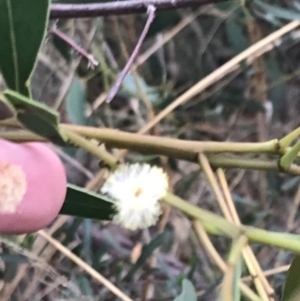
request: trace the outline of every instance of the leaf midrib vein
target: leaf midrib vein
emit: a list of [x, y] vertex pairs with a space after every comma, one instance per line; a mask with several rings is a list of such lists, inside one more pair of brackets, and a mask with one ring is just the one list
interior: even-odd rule
[[13, 64], [15, 76], [15, 88], [18, 92], [19, 90], [19, 83], [18, 64], [18, 54], [16, 44], [16, 40], [14, 28], [13, 15], [12, 7], [11, 2], [10, 0], [6, 0], [8, 13], [10, 35], [12, 46]]

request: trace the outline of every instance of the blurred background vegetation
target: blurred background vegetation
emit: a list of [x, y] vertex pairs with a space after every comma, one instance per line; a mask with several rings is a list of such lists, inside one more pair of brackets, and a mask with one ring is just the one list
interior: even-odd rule
[[[49, 34], [43, 46], [32, 80], [33, 97], [60, 111], [62, 122], [120, 129], [125, 131], [136, 132], [151, 119], [153, 115], [162, 110], [182, 93], [232, 58], [266, 36], [293, 20], [300, 20], [300, 3], [296, 0], [256, 0], [252, 1], [232, 1], [202, 6], [196, 9], [186, 9], [158, 12], [131, 72], [126, 77], [121, 89], [111, 103], [105, 103], [105, 97], [135, 46], [146, 20], [146, 15], [110, 16], [92, 19], [51, 20], [50, 27], [55, 26], [90, 53], [100, 64], [92, 69], [87, 59], [81, 57], [63, 41], [56, 36]], [[300, 98], [300, 29], [296, 29], [270, 45], [270, 50], [250, 65], [240, 63], [240, 69], [233, 72], [168, 115], [152, 132], [157, 135], [202, 141], [227, 141], [248, 142], [263, 141], [282, 137], [299, 126]], [[188, 278], [193, 282], [199, 300], [216, 300], [216, 290], [222, 279], [222, 272], [218, 269], [197, 238], [189, 220], [173, 208], [167, 223], [160, 236], [156, 227], [137, 233], [126, 231], [112, 224], [77, 218], [70, 218], [52, 235], [135, 300], [152, 300], [163, 301], [172, 300], [181, 292], [181, 279]], [[112, 294], [51, 246], [47, 246], [39, 259], [25, 247], [17, 248], [15, 244], [13, 254], [1, 254], [3, 275], [2, 300], [117, 300]], [[225, 172], [242, 223], [272, 230], [299, 233], [298, 207], [300, 199], [299, 178], [274, 172], [232, 169]], [[179, 196], [200, 207], [220, 213], [214, 194], [204, 175], [196, 164], [130, 152], [126, 157], [127, 162], [147, 162], [153, 164], [162, 164], [170, 176], [173, 191]], [[99, 171], [99, 161], [82, 149], [56, 148], [67, 168], [69, 182], [83, 186]], [[254, 245], [253, 249], [263, 270], [274, 269], [268, 279], [275, 290], [275, 300], [280, 300], [287, 267], [291, 260], [290, 254], [273, 248]], [[225, 259], [230, 243], [226, 238], [214, 237], [212, 241]], [[153, 269], [147, 260], [157, 246], [156, 259], [157, 263]], [[19, 280], [16, 266], [22, 267], [28, 276]], [[143, 292], [149, 275], [153, 275], [147, 293]], [[7, 271], [4, 266], [13, 262], [15, 266]], [[141, 253], [144, 245], [142, 260], [137, 261]], [[73, 4], [77, 1], [56, 1]]]

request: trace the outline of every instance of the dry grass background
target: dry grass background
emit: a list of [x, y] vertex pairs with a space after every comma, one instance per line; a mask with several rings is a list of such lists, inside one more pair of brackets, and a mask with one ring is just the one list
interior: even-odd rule
[[[132, 73], [136, 79], [142, 78], [160, 94], [155, 103], [150, 100], [144, 85], [134, 93], [118, 95], [109, 106], [103, 100], [118, 71], [122, 69], [140, 34], [144, 20], [143, 16], [108, 17], [97, 20], [70, 20], [59, 25], [101, 63], [93, 70], [87, 67], [87, 62], [73, 54], [72, 62], [68, 63], [53, 45], [51, 38], [47, 40], [39, 56], [39, 61], [33, 77], [34, 97], [61, 111], [63, 122], [70, 122], [79, 117], [77, 112], [70, 112], [65, 101], [75, 77], [80, 79], [86, 97], [85, 114], [85, 123], [136, 132], [154, 120], [153, 116], [164, 110], [190, 87], [196, 92], [181, 98], [182, 106], [172, 109], [151, 132], [159, 135], [203, 141], [258, 141], [263, 134], [265, 140], [280, 138], [298, 126], [300, 85], [299, 70], [299, 29], [283, 38], [279, 35], [262, 47], [263, 57], [246, 69], [243, 60], [253, 60], [259, 52], [251, 53], [250, 46], [283, 26], [271, 24], [259, 16], [250, 24], [244, 16], [240, 5], [232, 4], [225, 8], [214, 5], [205, 6], [196, 11], [184, 10], [179, 12], [159, 14], [156, 19], [170, 24], [153, 24], [154, 33], [150, 33]], [[2, 269], [1, 300], [117, 300], [107, 287], [111, 284], [99, 285], [103, 280], [85, 270], [82, 261], [76, 264], [69, 259], [71, 255], [56, 242], [60, 242], [134, 300], [172, 300], [180, 288], [179, 281], [184, 275], [192, 279], [198, 292], [199, 300], [215, 300], [222, 273], [196, 236], [190, 221], [178, 211], [172, 209], [165, 223], [142, 232], [132, 233], [111, 224], [73, 218], [60, 217], [47, 231], [39, 233], [33, 245], [29, 238], [0, 238], [3, 255], [0, 269]], [[300, 201], [299, 178], [272, 172], [263, 173], [258, 171], [234, 169], [225, 172], [239, 216], [243, 223], [276, 231], [300, 232], [297, 210]], [[131, 152], [126, 155], [126, 161], [145, 161], [162, 164], [169, 174], [173, 192], [192, 203], [221, 214], [215, 195], [205, 176], [196, 164], [154, 156], [146, 156]], [[275, 300], [279, 300], [287, 266], [291, 259], [290, 254], [273, 248], [254, 245], [253, 249], [261, 268], [269, 274], [268, 278], [275, 291]], [[93, 178], [99, 171], [98, 160], [81, 150], [65, 152], [57, 149], [67, 168], [69, 182], [81, 185], [94, 186]], [[142, 245], [149, 243], [157, 234], [159, 230], [165, 233], [164, 240], [156, 254], [156, 261], [151, 260], [135, 273], [134, 278], [127, 282], [121, 281], [140, 254]], [[223, 238], [211, 238], [221, 256], [225, 259], [230, 242]], [[242, 51], [244, 46], [250, 50], [240, 62], [235, 62], [226, 70], [218, 68], [236, 56], [238, 50]], [[264, 110], [266, 101], [273, 104], [273, 114], [268, 120]], [[202, 78], [206, 78], [214, 74], [204, 86], [197, 84]], [[258, 40], [253, 34], [252, 28], [259, 29]], [[45, 238], [51, 241], [51, 236], [56, 239], [45, 246]]]

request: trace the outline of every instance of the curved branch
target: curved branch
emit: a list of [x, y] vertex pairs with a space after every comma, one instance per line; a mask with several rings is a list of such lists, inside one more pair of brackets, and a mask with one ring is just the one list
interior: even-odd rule
[[138, 13], [143, 13], [147, 12], [147, 8], [152, 5], [158, 10], [178, 9], [179, 8], [196, 7], [208, 4], [224, 2], [227, 0], [135, 0], [131, 1], [127, 0], [125, 1], [115, 1], [103, 3], [74, 4], [51, 4], [50, 19], [65, 18], [80, 18], [95, 17], [111, 15], [131, 14]]

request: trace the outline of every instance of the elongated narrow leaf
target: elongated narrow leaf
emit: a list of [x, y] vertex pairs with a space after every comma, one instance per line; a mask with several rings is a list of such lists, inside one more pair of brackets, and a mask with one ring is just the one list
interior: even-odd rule
[[182, 283], [182, 293], [173, 300], [176, 301], [197, 301], [197, 297], [195, 289], [193, 285], [189, 280], [185, 279], [184, 279]]
[[11, 90], [5, 90], [4, 95], [10, 104], [18, 111], [29, 111], [36, 114], [41, 116], [44, 120], [54, 125], [58, 125], [58, 113], [54, 110], [43, 104], [39, 102], [35, 101], [16, 92]]
[[152, 103], [156, 103], [158, 100], [160, 96], [156, 89], [148, 86], [144, 79], [141, 77], [137, 77], [138, 83], [135, 82], [135, 78], [132, 74], [128, 74], [125, 78], [122, 85], [122, 89], [118, 92], [121, 95], [125, 96], [138, 95], [139, 87], [143, 90], [147, 97]]
[[229, 18], [225, 23], [225, 27], [227, 35], [228, 40], [235, 52], [237, 54], [245, 50], [248, 46], [248, 41], [246, 37], [243, 32], [243, 26], [239, 25]]
[[86, 97], [85, 88], [83, 84], [78, 77], [75, 77], [71, 86], [68, 94], [66, 100], [66, 110], [72, 123], [81, 125], [85, 125], [86, 123], [86, 118], [85, 114], [86, 108]]
[[67, 190], [67, 194], [62, 208], [60, 214], [75, 216], [84, 218], [88, 218], [100, 220], [110, 220], [115, 212], [113, 204], [113, 201], [106, 197], [107, 196], [100, 195], [77, 186], [69, 184]]
[[20, 254], [5, 254], [1, 253], [0, 256], [1, 260], [6, 263], [28, 263], [30, 262], [29, 258], [24, 255]]
[[59, 132], [58, 123], [59, 120], [58, 113], [47, 106], [41, 103], [35, 101], [27, 97], [20, 94], [20, 93], [9, 90], [6, 90], [4, 94], [6, 99], [14, 108], [16, 112], [18, 120], [26, 127], [31, 131], [41, 136], [54, 143], [61, 145], [65, 145], [64, 139]]
[[292, 21], [295, 20], [300, 20], [300, 14], [293, 10], [286, 9], [278, 6], [265, 3], [259, 0], [255, 0], [254, 2], [258, 7], [262, 9], [264, 13], [273, 15], [274, 16], [280, 19]]
[[35, 64], [38, 52], [45, 36], [48, 20], [50, 0], [0, 0], [0, 69], [8, 87], [25, 95], [29, 95], [29, 90], [26, 83], [29, 79]]
[[160, 234], [148, 244], [143, 247], [142, 252], [139, 258], [129, 271], [127, 275], [124, 278], [124, 280], [128, 280], [131, 279], [134, 274], [146, 261], [158, 247], [162, 244], [165, 239], [166, 234], [165, 232]]
[[286, 280], [284, 287], [283, 297], [282, 297], [281, 301], [296, 301], [300, 300], [300, 279], [299, 275], [300, 267], [300, 256], [296, 255], [293, 260], [288, 272]]

